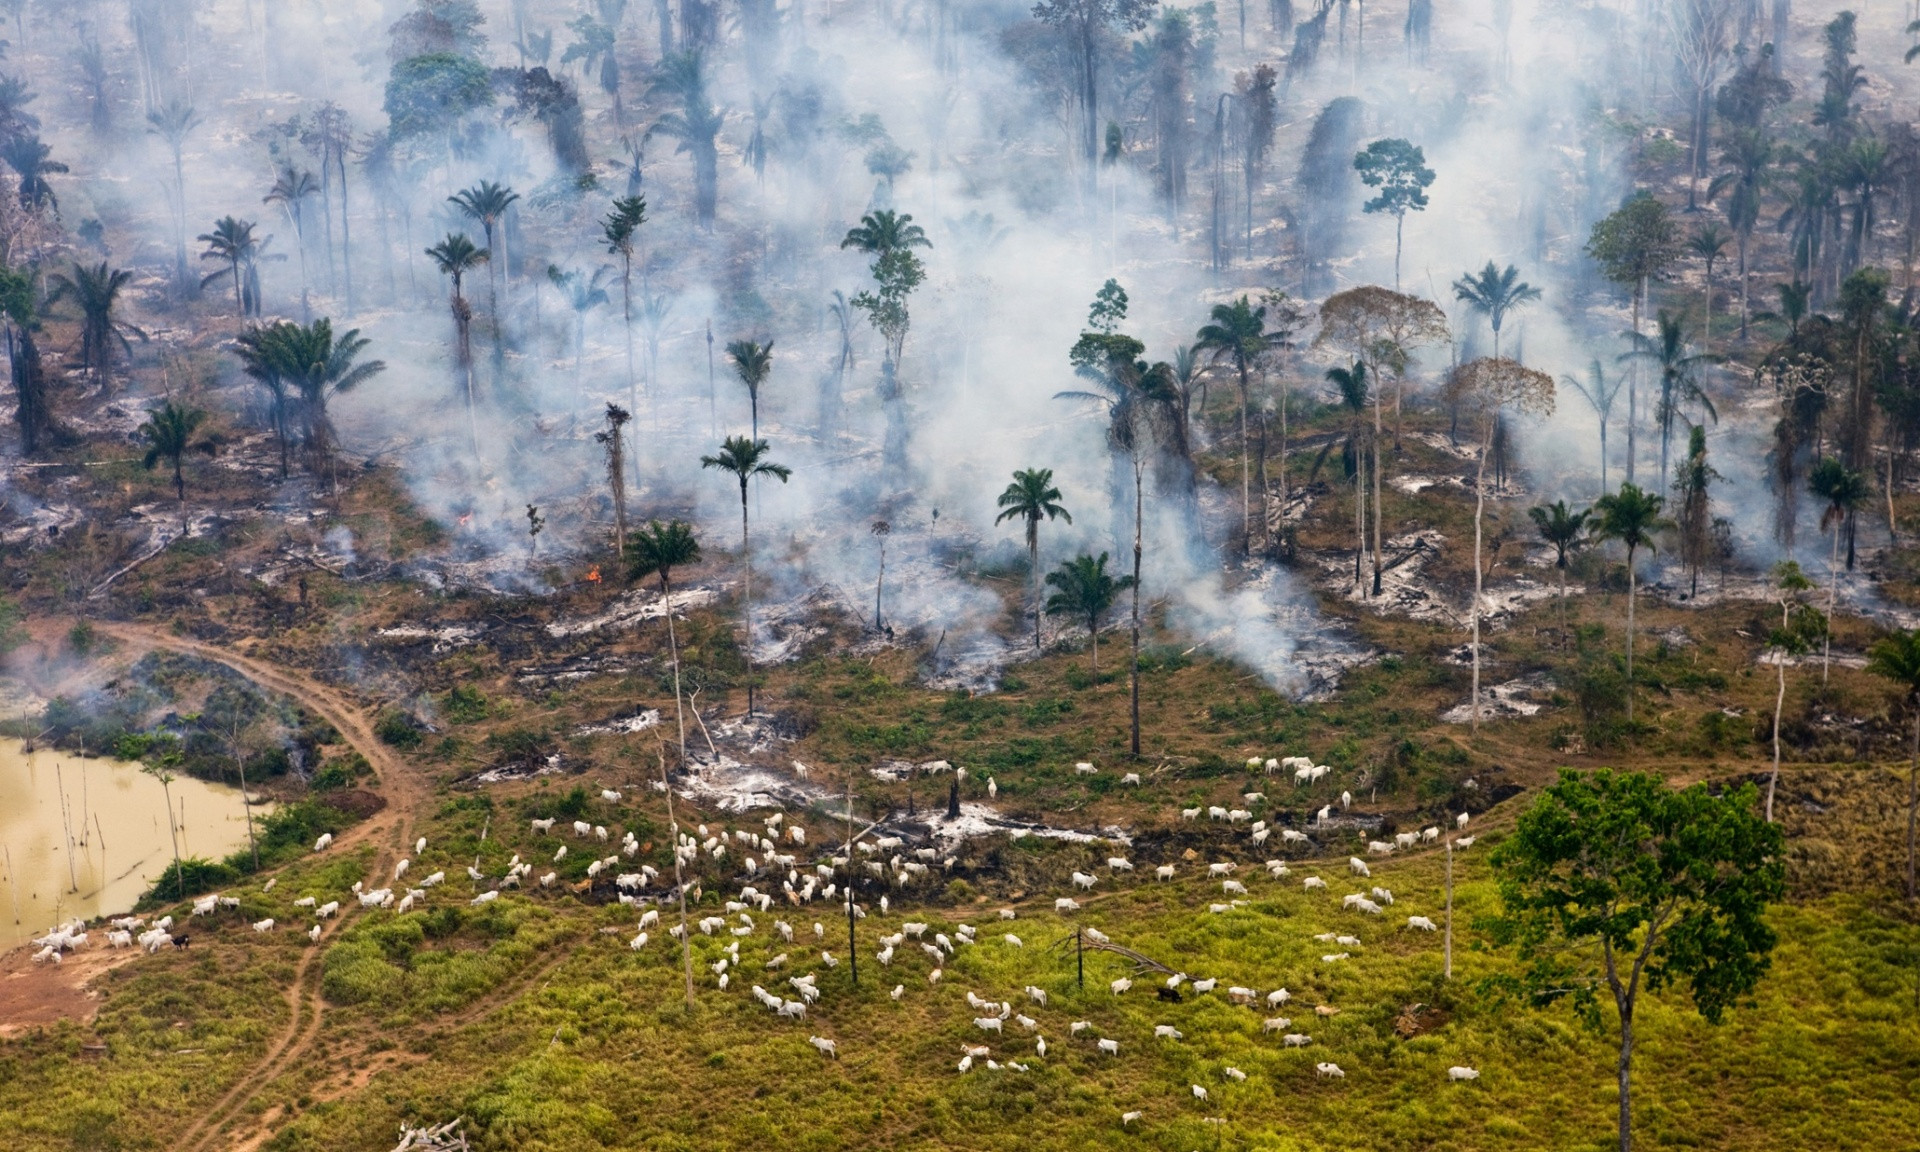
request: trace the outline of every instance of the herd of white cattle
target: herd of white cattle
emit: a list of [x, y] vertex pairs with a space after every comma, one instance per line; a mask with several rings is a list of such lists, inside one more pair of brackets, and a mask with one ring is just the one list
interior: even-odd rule
[[[902, 836], [863, 836], [841, 851], [807, 865], [789, 850], [807, 845], [806, 829], [776, 811], [757, 829], [695, 827], [698, 835], [678, 834], [675, 862], [684, 869], [705, 857], [720, 867], [733, 849], [745, 883], [719, 914], [701, 917], [691, 928], [703, 937], [727, 939], [714, 959], [701, 961], [716, 987], [726, 992], [751, 962], [741, 957], [742, 940], [761, 933], [755, 914], [765, 917], [773, 954], [757, 966], [777, 992], [749, 981], [752, 998], [778, 1017], [800, 1021], [823, 995], [817, 971], [786, 972], [812, 964], [815, 947], [820, 968], [837, 968], [824, 922], [812, 921], [809, 934], [769, 912], [776, 898], [795, 908], [821, 901], [859, 920], [868, 916], [846, 886], [863, 871], [887, 887], [903, 888], [957, 863], [931, 847], [910, 848]], [[1007, 1023], [1019, 1029], [1018, 1051], [996, 1052], [986, 1043], [965, 1043], [956, 1069], [1025, 1072], [1047, 1055], [1048, 991], [1031, 984], [1004, 999], [964, 992], [974, 1028], [1008, 1044]], [[926, 985], [937, 988], [950, 961], [967, 947], [1021, 948], [1025, 942], [1011, 931], [983, 940], [976, 926], [962, 922], [943, 932], [927, 922], [906, 921], [880, 940], [872, 958], [889, 971], [917, 950], [926, 956]], [[413, 888], [398, 887], [414, 865], [411, 857], [394, 864], [391, 885], [371, 889], [356, 881], [347, 896], [321, 903], [317, 895], [303, 895], [291, 907], [311, 914], [308, 941], [316, 943], [345, 900], [403, 915], [427, 903], [429, 890], [446, 882], [445, 871], [434, 871]], [[662, 903], [677, 890], [652, 865], [621, 869], [642, 847], [632, 831], [625, 832], [616, 853], [589, 861], [587, 882], [612, 871], [618, 902], [627, 906]], [[1284, 1009], [1294, 995], [1285, 987], [1268, 990], [1175, 972], [1164, 978], [1163, 1000], [1219, 994], [1236, 1007]], [[117, 917], [108, 923], [107, 946], [152, 951], [187, 945], [169, 914], [150, 923], [138, 916]], [[1207, 863], [1205, 875], [1229, 899], [1206, 905], [1211, 916], [1247, 908], [1253, 894], [1232, 860]], [[491, 882], [475, 862], [465, 870], [478, 891], [468, 902], [476, 907], [493, 902], [535, 871], [515, 853], [502, 876]], [[73, 920], [34, 940], [33, 961], [54, 963], [90, 942], [86, 923]], [[1106, 873], [1071, 871], [1070, 884], [1081, 895], [1136, 874], [1132, 861], [1117, 855], [1105, 857]], [[1396, 901], [1391, 889], [1373, 885], [1342, 896], [1339, 910], [1377, 918]], [[1319, 955], [1323, 966], [1354, 961], [1365, 949], [1357, 929], [1313, 934], [1314, 941], [1340, 949]], [[532, 819], [533, 834], [610, 844], [605, 826]], [[1378, 857], [1442, 840], [1442, 828], [1437, 825], [1367, 844], [1368, 855]], [[1120, 1057], [1123, 1037], [1103, 1035], [1087, 1020], [1066, 1022], [1070, 1042], [1089, 1043], [1098, 1055]], [[1317, 781], [1330, 770], [1303, 757], [1248, 762], [1248, 768], [1292, 772], [1300, 785]], [[1263, 1018], [1261, 1035], [1279, 1035], [1282, 1048], [1305, 1048], [1315, 1041], [1286, 1014]], [[1274, 830], [1245, 809], [1205, 808], [1211, 819], [1247, 825], [1246, 837], [1258, 849]], [[241, 899], [217, 893], [193, 900], [190, 918], [239, 910]], [[643, 953], [661, 924], [660, 907], [644, 910], [628, 948]], [[1155, 1024], [1152, 1039], [1176, 1044], [1187, 1038], [1174, 1024]], [[1440, 927], [1430, 915], [1408, 914], [1404, 930], [1436, 932]], [[825, 1057], [839, 1058], [834, 1039], [811, 1034], [807, 1041]], [[1268, 859], [1263, 867], [1271, 880], [1292, 875], [1288, 860]], [[1319, 1077], [1345, 1079], [1346, 1071], [1333, 1061], [1318, 1061], [1314, 1067]], [[1302, 891], [1332, 893], [1327, 877], [1304, 875]], [[1052, 908], [1063, 916], [1083, 909], [1079, 899], [1055, 896]], [[1449, 1081], [1476, 1080], [1478, 1069], [1456, 1065], [1445, 1070]], [[1308, 833], [1280, 828], [1281, 842], [1312, 847]], [[1368, 861], [1349, 856], [1346, 870], [1354, 877], [1371, 878]], [[1110, 981], [1109, 994], [1122, 997], [1136, 986], [1131, 976]], [[1176, 881], [1179, 864], [1155, 865], [1155, 882]], [[1240, 1068], [1225, 1065], [1219, 1075], [1237, 1084], [1249, 1078]], [[275, 931], [276, 917], [249, 922], [257, 935]], [[1110, 942], [1097, 928], [1081, 926], [1081, 936], [1098, 944]], [[334, 841], [331, 833], [316, 840], [314, 852], [328, 852]], [[1470, 848], [1474, 837], [1455, 834], [1451, 848]], [[1193, 1099], [1211, 1101], [1207, 1086], [1192, 1084]], [[1320, 809], [1313, 823], [1324, 826], [1331, 817], [1331, 805]], [[877, 901], [882, 916], [891, 913], [891, 897], [883, 893]], [[538, 877], [539, 886], [552, 887], [558, 875], [551, 870]], [[1461, 812], [1452, 823], [1456, 833], [1465, 830], [1470, 816]], [[1340, 1011], [1324, 1003], [1313, 1010], [1324, 1019]], [[565, 860], [572, 845], [561, 843], [551, 859]], [[1203, 808], [1181, 809], [1182, 819], [1197, 820]], [[622, 794], [606, 788], [601, 799], [618, 804]], [[901, 982], [889, 994], [897, 1002], [908, 994]], [[996, 913], [1002, 922], [1019, 917], [1015, 908]], [[1121, 1120], [1130, 1125], [1145, 1114], [1128, 1110]], [[1243, 796], [1250, 807], [1265, 799], [1263, 792]], [[666, 935], [680, 941], [684, 926], [675, 923]], [[415, 858], [428, 848], [424, 836], [413, 845]], [[260, 891], [271, 894], [278, 881], [270, 878]]]

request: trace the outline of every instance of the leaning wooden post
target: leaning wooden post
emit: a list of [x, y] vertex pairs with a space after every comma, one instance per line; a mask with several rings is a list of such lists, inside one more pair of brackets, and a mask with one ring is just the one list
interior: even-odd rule
[[1446, 841], [1445, 902], [1444, 977], [1451, 979], [1452, 957], [1453, 862], [1454, 839], [1450, 836]]

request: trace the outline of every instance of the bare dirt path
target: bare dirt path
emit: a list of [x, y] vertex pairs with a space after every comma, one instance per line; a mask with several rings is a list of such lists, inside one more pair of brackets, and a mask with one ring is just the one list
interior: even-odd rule
[[[373, 875], [380, 876], [404, 853], [428, 792], [422, 781], [375, 736], [365, 711], [340, 692], [305, 675], [222, 647], [146, 625], [101, 621], [95, 627], [137, 651], [164, 649], [214, 661], [237, 671], [260, 686], [288, 696], [324, 719], [372, 766], [389, 806], [336, 839], [334, 849], [350, 849], [361, 843], [373, 843], [378, 850]], [[289, 1012], [284, 1029], [269, 1044], [260, 1062], [246, 1072], [222, 1098], [208, 1108], [172, 1146], [180, 1152], [199, 1152], [222, 1144], [223, 1130], [257, 1094], [311, 1048], [320, 1031], [324, 1010], [318, 961], [323, 949], [316, 945], [305, 950], [285, 996]], [[343, 920], [334, 920], [325, 927], [329, 936]]]

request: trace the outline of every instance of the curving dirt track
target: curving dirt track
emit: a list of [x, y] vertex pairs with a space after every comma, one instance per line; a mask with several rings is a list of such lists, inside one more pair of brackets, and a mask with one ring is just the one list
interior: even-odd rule
[[[382, 874], [404, 853], [427, 790], [399, 758], [377, 739], [364, 712], [338, 691], [305, 676], [222, 647], [145, 625], [100, 621], [95, 627], [136, 651], [165, 649], [217, 662], [235, 670], [262, 687], [287, 695], [327, 721], [373, 768], [389, 806], [336, 839], [334, 848], [349, 848], [369, 840], [379, 847], [374, 874]], [[285, 996], [289, 1011], [286, 1026], [269, 1044], [261, 1060], [172, 1143], [177, 1152], [201, 1152], [220, 1145], [224, 1128], [262, 1088], [309, 1050], [320, 1032], [324, 1007], [317, 961], [324, 949], [316, 945], [305, 950]], [[344, 922], [344, 917], [328, 922], [323, 940]]]

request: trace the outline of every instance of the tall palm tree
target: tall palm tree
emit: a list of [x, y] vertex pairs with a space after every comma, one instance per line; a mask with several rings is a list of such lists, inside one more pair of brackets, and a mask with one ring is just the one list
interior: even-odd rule
[[1656, 417], [1661, 435], [1660, 476], [1668, 476], [1671, 435], [1675, 420], [1686, 403], [1697, 403], [1717, 424], [1717, 411], [1702, 387], [1700, 373], [1705, 366], [1724, 362], [1724, 356], [1694, 351], [1682, 317], [1662, 309], [1657, 315], [1657, 332], [1651, 337], [1638, 332], [1626, 334], [1633, 348], [1620, 359], [1641, 359], [1657, 367], [1660, 374]]
[[[521, 198], [519, 194], [503, 184], [485, 180], [448, 198], [465, 215], [481, 225], [488, 252], [504, 251], [497, 242], [496, 232], [510, 206]], [[498, 294], [495, 288], [494, 262], [489, 262], [490, 315], [496, 349], [501, 345], [502, 333]], [[500, 281], [506, 281], [507, 263], [505, 259], [498, 263]]]
[[576, 318], [576, 377], [580, 372], [584, 354], [586, 316], [594, 309], [609, 302], [609, 298], [603, 286], [603, 280], [607, 272], [606, 267], [598, 268], [589, 276], [576, 269], [563, 271], [558, 266], [549, 265], [547, 272], [548, 278], [561, 292]]
[[110, 269], [106, 262], [86, 266], [75, 262], [70, 274], [56, 273], [49, 277], [50, 291], [48, 302], [71, 301], [81, 314], [81, 364], [106, 382], [110, 371], [113, 347], [117, 346], [131, 358], [130, 334], [145, 342], [148, 336], [142, 329], [117, 319], [121, 293], [132, 278], [132, 273], [121, 269]]
[[270, 399], [270, 413], [279, 450], [281, 475], [284, 480], [290, 471], [290, 383], [283, 374], [284, 364], [274, 353], [272, 331], [270, 327], [250, 326], [236, 338], [236, 351], [245, 373], [268, 391]]
[[1723, 192], [1727, 193], [1726, 214], [1735, 237], [1740, 280], [1741, 340], [1747, 337], [1749, 276], [1748, 254], [1753, 232], [1758, 223], [1762, 201], [1774, 178], [1773, 163], [1777, 155], [1776, 146], [1763, 130], [1755, 129], [1736, 129], [1725, 137], [1722, 146], [1722, 161], [1728, 167], [1709, 184], [1707, 198], [1710, 203]]
[[913, 223], [913, 215], [888, 209], [881, 209], [863, 215], [859, 225], [849, 230], [840, 245], [842, 249], [852, 248], [870, 255], [882, 256], [916, 247], [932, 247], [921, 225]]
[[1595, 414], [1598, 423], [1600, 488], [1603, 495], [1607, 490], [1607, 433], [1613, 407], [1624, 382], [1617, 378], [1609, 384], [1600, 360], [1595, 358], [1590, 362], [1588, 382], [1584, 384], [1572, 376], [1563, 376], [1562, 381], [1585, 399]]
[[175, 177], [173, 206], [177, 237], [176, 260], [176, 282], [178, 290], [185, 291], [187, 283], [186, 230], [187, 211], [185, 202], [183, 152], [186, 137], [203, 122], [189, 102], [176, 98], [147, 113], [149, 131], [163, 139], [171, 151]]
[[694, 165], [694, 203], [697, 222], [703, 230], [712, 231], [717, 205], [718, 157], [716, 140], [725, 120], [724, 113], [712, 105], [703, 53], [698, 48], [663, 58], [649, 89], [648, 97], [665, 96], [678, 101], [679, 109], [661, 115], [650, 130], [678, 139], [677, 152], [691, 154]]
[[311, 171], [296, 168], [290, 163], [283, 166], [269, 192], [263, 199], [263, 203], [280, 203], [294, 232], [301, 279], [301, 302], [303, 322], [310, 318], [307, 260], [307, 244], [305, 238], [305, 202], [321, 190]]
[[757, 440], [758, 397], [761, 386], [770, 374], [774, 342], [770, 339], [764, 346], [752, 340], [734, 340], [727, 345], [726, 351], [738, 377], [748, 390], [750, 401], [752, 437]]
[[325, 471], [337, 491], [337, 476], [333, 470], [335, 436], [329, 412], [331, 398], [351, 390], [387, 369], [384, 361], [355, 362], [370, 343], [354, 328], [335, 335], [330, 319], [324, 317], [305, 325], [282, 321], [266, 326], [253, 341], [255, 349], [272, 365], [278, 377], [299, 394], [305, 441], [315, 472]]
[[202, 277], [201, 286], [205, 288], [224, 276], [231, 279], [239, 313], [243, 318], [260, 314], [256, 264], [263, 256], [264, 241], [254, 236], [255, 224], [230, 215], [217, 220], [210, 232], [196, 237], [197, 241], [208, 245], [200, 259], [219, 261], [227, 266]]
[[169, 400], [163, 406], [149, 410], [149, 420], [137, 430], [148, 446], [142, 465], [152, 471], [163, 459], [169, 463], [182, 511], [182, 527], [185, 532], [185, 491], [183, 462], [188, 453], [198, 452], [211, 456], [216, 451], [217, 443], [212, 437], [201, 434], [200, 429], [209, 418], [208, 413], [201, 409], [177, 405]]
[[1243, 295], [1231, 304], [1215, 304], [1210, 312], [1211, 322], [1199, 329], [1194, 347], [1198, 351], [1207, 353], [1214, 363], [1229, 362], [1236, 370], [1240, 401], [1240, 426], [1243, 502], [1243, 546], [1250, 555], [1252, 548], [1248, 414], [1250, 407], [1250, 373], [1268, 351], [1276, 347], [1276, 333], [1269, 333], [1265, 325], [1267, 308], [1253, 306], [1247, 296]]
[[433, 259], [440, 272], [450, 278], [452, 287], [451, 308], [456, 325], [457, 357], [469, 422], [472, 452], [478, 458], [477, 425], [475, 414], [475, 394], [470, 339], [472, 311], [462, 292], [464, 275], [473, 268], [489, 261], [490, 251], [475, 246], [464, 233], [449, 233], [441, 243], [426, 250], [426, 255]]
[[1730, 238], [1714, 223], [1709, 222], [1697, 230], [1687, 241], [1690, 252], [1702, 260], [1705, 268], [1703, 341], [1711, 344], [1711, 323], [1713, 310], [1714, 267], [1725, 251]]
[[1907, 832], [1906, 896], [1909, 901], [1916, 900], [1916, 812], [1920, 810], [1920, 631], [1902, 630], [1880, 640], [1869, 650], [1868, 671], [1891, 681], [1899, 688], [1914, 722], [1915, 738], [1912, 764], [1910, 768]]
[[[646, 200], [636, 195], [615, 198], [609, 213], [601, 222], [603, 238], [606, 242], [608, 255], [618, 255], [622, 263], [623, 319], [627, 376], [629, 387], [630, 410], [637, 412], [637, 380], [634, 363], [633, 320], [631, 277], [636, 235], [640, 226], [646, 222]], [[636, 480], [638, 476], [639, 459], [635, 453]]]
[[1560, 574], [1562, 629], [1564, 635], [1566, 625], [1567, 573], [1570, 555], [1582, 545], [1592, 509], [1570, 510], [1564, 499], [1549, 505], [1536, 506], [1528, 510], [1540, 539], [1554, 548], [1556, 553], [1555, 566]]
[[1346, 471], [1354, 481], [1356, 544], [1354, 579], [1357, 587], [1363, 583], [1363, 562], [1366, 551], [1366, 464], [1371, 430], [1366, 419], [1369, 402], [1369, 375], [1365, 361], [1355, 360], [1350, 367], [1335, 367], [1325, 372], [1325, 379], [1336, 386], [1338, 406], [1346, 418], [1346, 433], [1338, 440], [1329, 442], [1315, 462], [1315, 474], [1336, 444], [1340, 446]]
[[1542, 298], [1540, 290], [1518, 279], [1519, 274], [1516, 266], [1508, 265], [1503, 271], [1490, 259], [1482, 270], [1462, 276], [1453, 285], [1456, 300], [1466, 303], [1474, 311], [1487, 316], [1494, 340], [1493, 358], [1499, 359], [1502, 327], [1507, 313]]
[[1047, 614], [1081, 617], [1087, 622], [1091, 642], [1091, 672], [1098, 679], [1098, 642], [1099, 620], [1112, 606], [1120, 593], [1133, 586], [1134, 579], [1131, 575], [1112, 576], [1105, 570], [1110, 555], [1103, 551], [1097, 558], [1084, 554], [1060, 564], [1056, 570], [1046, 575], [1045, 583], [1058, 589], [1048, 597], [1045, 607]]
[[766, 459], [769, 448], [768, 441], [736, 437], [724, 440], [718, 454], [701, 456], [702, 467], [723, 470], [738, 480], [742, 514], [742, 551], [745, 574], [743, 586], [743, 613], [745, 625], [744, 657], [746, 663], [748, 690], [747, 715], [753, 715], [755, 695], [752, 650], [752, 556], [749, 531], [748, 494], [753, 480], [761, 476], [773, 476], [785, 484], [791, 476], [791, 469]]
[[1827, 503], [1820, 521], [1820, 529], [1831, 532], [1832, 542], [1830, 557], [1829, 601], [1825, 638], [1823, 642], [1823, 684], [1828, 682], [1830, 668], [1832, 619], [1837, 603], [1837, 585], [1839, 574], [1839, 542], [1843, 527], [1869, 494], [1865, 475], [1847, 468], [1839, 459], [1827, 458], [1816, 463], [1809, 476], [1809, 486], [1812, 493]]
[[876, 602], [874, 626], [876, 632], [882, 631], [884, 626], [882, 610], [884, 587], [886, 541], [891, 533], [891, 524], [887, 520], [881, 519], [873, 522], [870, 528], [870, 534], [879, 542], [878, 565], [876, 584]]
[[661, 583], [663, 610], [669, 635], [680, 752], [682, 763], [686, 761], [686, 730], [681, 688], [681, 671], [671, 600], [672, 569], [691, 565], [701, 560], [699, 544], [691, 526], [679, 519], [664, 523], [654, 520], [634, 534], [627, 542], [626, 560], [630, 579], [642, 579], [650, 575], [657, 575]]
[[1011, 484], [998, 496], [997, 505], [1003, 510], [996, 516], [995, 525], [1017, 518], [1024, 522], [1033, 586], [1034, 637], [1036, 651], [1041, 647], [1040, 619], [1041, 609], [1040, 597], [1041, 573], [1038, 564], [1039, 525], [1042, 519], [1064, 518], [1070, 525], [1073, 521], [1070, 514], [1059, 502], [1063, 494], [1053, 483], [1053, 471], [1049, 469], [1015, 470]]
[[32, 212], [44, 207], [50, 208], [57, 218], [59, 211], [57, 196], [44, 176], [70, 171], [66, 164], [50, 159], [52, 149], [34, 134], [8, 136], [0, 140], [0, 156], [16, 173], [19, 179], [17, 198], [22, 207]]
[[1595, 534], [1601, 540], [1618, 540], [1626, 547], [1629, 584], [1625, 667], [1627, 684], [1627, 717], [1630, 724], [1633, 716], [1633, 686], [1634, 620], [1637, 588], [1635, 566], [1638, 550], [1654, 551], [1656, 533], [1673, 527], [1672, 522], [1661, 517], [1663, 498], [1657, 494], [1642, 491], [1630, 481], [1623, 483], [1618, 491], [1601, 497], [1592, 508], [1598, 519]]

